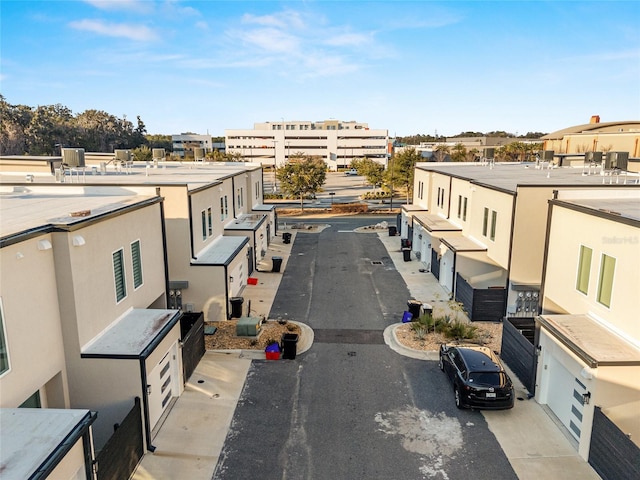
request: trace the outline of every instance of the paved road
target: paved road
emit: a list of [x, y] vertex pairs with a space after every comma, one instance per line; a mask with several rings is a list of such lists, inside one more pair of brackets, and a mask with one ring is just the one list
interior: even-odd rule
[[443, 479], [451, 480], [468, 478], [513, 479], [517, 477], [480, 413], [456, 410], [449, 385], [435, 363], [402, 357], [382, 343], [382, 329], [400, 320], [410, 294], [376, 235], [349, 232], [359, 222], [371, 222], [358, 216], [347, 220], [330, 219], [332, 226], [320, 233], [301, 233], [297, 235], [288, 264], [269, 316], [295, 319], [309, 324], [316, 333], [314, 347], [294, 360], [253, 362], [216, 470], [215, 479]]

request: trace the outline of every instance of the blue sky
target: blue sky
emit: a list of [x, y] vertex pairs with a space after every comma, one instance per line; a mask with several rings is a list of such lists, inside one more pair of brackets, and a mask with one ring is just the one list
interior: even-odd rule
[[189, 131], [224, 136], [224, 129], [253, 128], [254, 122], [335, 119], [367, 122], [371, 128], [388, 129], [390, 135], [430, 134], [451, 135], [466, 131], [550, 132], [589, 121], [590, 115], [600, 115], [602, 121], [640, 120], [640, 1], [441, 2], [417, 1], [299, 1], [287, 2], [110, 0], [106, 1], [13, 1], [1, 0], [0, 91], [11, 104], [37, 105], [62, 104], [77, 114], [92, 108], [134, 121], [140, 115], [149, 133], [169, 134]]

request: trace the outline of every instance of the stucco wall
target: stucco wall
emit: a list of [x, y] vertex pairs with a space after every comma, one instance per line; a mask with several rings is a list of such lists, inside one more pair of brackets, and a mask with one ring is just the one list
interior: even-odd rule
[[17, 407], [54, 377], [61, 375], [62, 381], [62, 390], [58, 391], [57, 398], [43, 399], [46, 405], [64, 408], [69, 406], [66, 378], [66, 371], [54, 267], [53, 250], [38, 250], [38, 241], [53, 242], [48, 234], [0, 249], [0, 291], [3, 319], [9, 356], [10, 369], [0, 377], [0, 407], [7, 408]]

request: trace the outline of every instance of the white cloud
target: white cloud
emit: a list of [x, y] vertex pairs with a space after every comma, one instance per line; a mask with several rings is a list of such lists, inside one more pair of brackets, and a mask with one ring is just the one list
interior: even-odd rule
[[121, 24], [109, 23], [97, 20], [83, 19], [85, 20], [73, 21], [68, 24], [73, 28], [79, 30], [91, 32], [106, 36], [121, 38], [127, 38], [131, 40], [146, 42], [156, 40], [158, 37], [154, 31], [144, 25], [126, 24]]
[[138, 0], [83, 0], [87, 3], [101, 10], [109, 11], [120, 10], [143, 12], [147, 12], [151, 10], [153, 6], [153, 2]]

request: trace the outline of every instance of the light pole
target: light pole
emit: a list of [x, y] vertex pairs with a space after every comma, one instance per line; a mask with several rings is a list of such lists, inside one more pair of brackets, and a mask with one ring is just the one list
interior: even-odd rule
[[276, 173], [277, 161], [276, 150], [276, 146], [278, 142], [277, 140], [272, 140], [273, 144], [274, 154], [273, 175], [273, 193], [276, 193]]

